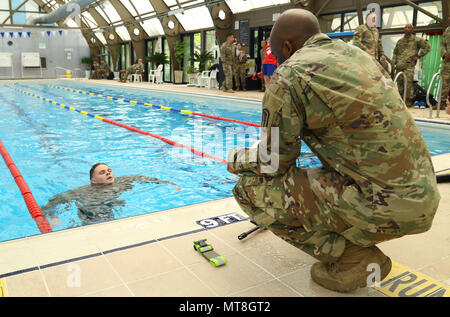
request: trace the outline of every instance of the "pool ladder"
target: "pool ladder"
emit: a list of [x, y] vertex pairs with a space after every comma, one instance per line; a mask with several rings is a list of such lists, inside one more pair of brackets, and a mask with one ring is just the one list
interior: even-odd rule
[[[434, 80], [439, 76], [440, 80], [438, 92], [438, 100], [437, 107], [436, 118], [439, 118], [440, 110], [441, 99], [442, 81], [442, 77], [440, 73], [436, 73], [432, 78], [426, 94], [426, 102], [430, 110], [429, 111], [429, 119], [432, 119], [433, 115], [433, 109], [429, 99], [431, 89], [434, 83]], [[400, 75], [402, 75], [404, 79], [404, 87], [403, 100], [406, 101], [407, 85], [407, 78], [405, 73], [403, 72], [399, 72], [396, 76], [394, 80], [395, 85], [398, 87], [397, 85], [397, 81]]]
[[405, 73], [404, 72], [400, 72], [395, 76], [394, 83], [398, 89], [397, 82], [397, 81], [400, 75], [404, 76], [403, 77], [404, 85], [403, 101], [405, 102], [406, 101], [407, 87], [407, 78]]
[[441, 101], [442, 81], [442, 76], [440, 73], [436, 73], [432, 78], [426, 94], [426, 102], [429, 107], [429, 119], [432, 119], [433, 109], [429, 99], [430, 92], [433, 85], [435, 79], [438, 77], [440, 78], [439, 87], [438, 92], [437, 90], [438, 98], [437, 96], [438, 100], [437, 107], [436, 118], [439, 118]]

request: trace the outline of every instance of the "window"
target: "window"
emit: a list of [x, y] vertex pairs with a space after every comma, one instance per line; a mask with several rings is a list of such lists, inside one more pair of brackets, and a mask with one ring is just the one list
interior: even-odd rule
[[342, 18], [341, 14], [333, 14], [331, 15], [324, 15], [319, 17], [319, 21], [322, 32], [327, 33], [332, 33], [341, 32], [341, 26]]
[[211, 17], [209, 10], [206, 6], [201, 6], [203, 7], [199, 7], [187, 10], [182, 14], [180, 13], [176, 14], [176, 16], [186, 31], [215, 27]]
[[[434, 2], [420, 4], [420, 7], [437, 16], [441, 18], [442, 18], [442, 5], [441, 1], [432, 1]], [[427, 15], [419, 11], [418, 11], [417, 15], [417, 19], [416, 26], [425, 26], [433, 22], [433, 19]]]
[[205, 49], [206, 51], [210, 51], [215, 45], [216, 47], [216, 35], [215, 30], [210, 30], [205, 32]]
[[407, 24], [413, 24], [413, 16], [414, 10], [412, 7], [405, 5], [407, 6], [402, 6], [383, 8], [382, 19], [382, 28], [403, 28]]
[[164, 35], [164, 31], [162, 26], [158, 18], [154, 18], [147, 20], [143, 21], [143, 23], [141, 25], [147, 34], [151, 37], [162, 35]]
[[283, 4], [288, 4], [292, 1], [288, 0], [249, 0], [245, 1], [239, 0], [225, 0], [229, 7], [233, 13], [238, 13], [248, 11], [259, 8]]
[[186, 35], [188, 36], [183, 36], [184, 50], [183, 64], [184, 72], [183, 81], [187, 81], [187, 73], [186, 71], [187, 67], [188, 67], [192, 65], [191, 60], [191, 46], [192, 40], [191, 35]]
[[[170, 63], [165, 65], [164, 66], [164, 81], [166, 81], [170, 82], [171, 80], [171, 67]], [[169, 46], [166, 38], [165, 40], [164, 38], [163, 45], [164, 52], [167, 56], [169, 61], [170, 61], [170, 53]]]
[[132, 64], [130, 54], [130, 43], [120, 44], [120, 65], [122, 70], [126, 70]]

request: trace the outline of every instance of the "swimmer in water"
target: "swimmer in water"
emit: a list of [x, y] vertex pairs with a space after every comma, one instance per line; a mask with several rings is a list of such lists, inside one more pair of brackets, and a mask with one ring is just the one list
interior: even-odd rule
[[50, 222], [52, 227], [59, 225], [60, 221], [54, 216], [55, 208], [62, 204], [68, 204], [73, 201], [78, 209], [78, 214], [83, 225], [110, 220], [114, 219], [113, 207], [125, 206], [125, 201], [117, 199], [122, 193], [133, 188], [135, 183], [144, 184], [152, 182], [158, 184], [169, 184], [174, 186], [177, 191], [182, 189], [174, 183], [151, 177], [137, 175], [129, 176], [115, 177], [110, 167], [103, 163], [98, 163], [93, 165], [90, 171], [90, 176], [91, 184], [74, 189], [62, 194], [59, 194], [52, 198], [42, 209], [45, 215], [51, 217]]

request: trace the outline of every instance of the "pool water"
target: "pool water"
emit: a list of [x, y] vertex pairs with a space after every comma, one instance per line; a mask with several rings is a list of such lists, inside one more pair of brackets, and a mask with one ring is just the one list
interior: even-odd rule
[[[42, 207], [55, 195], [89, 184], [89, 169], [94, 163], [103, 162], [109, 165], [116, 176], [142, 175], [173, 182], [183, 189], [178, 191], [171, 185], [150, 183], [138, 184], [118, 197], [126, 204], [113, 208], [114, 218], [118, 219], [232, 196], [231, 191], [237, 181], [236, 176], [226, 172], [226, 165], [212, 159], [195, 156], [187, 150], [174, 147], [157, 139], [127, 130], [35, 98], [0, 85], [0, 138], [26, 181], [38, 204]], [[68, 87], [165, 106], [256, 123], [260, 123], [261, 111], [259, 103], [130, 88], [115, 87], [72, 81], [10, 82], [11, 87], [32, 93], [72, 107], [150, 132], [189, 146], [226, 160], [227, 152], [235, 147], [243, 147], [252, 145], [260, 136], [257, 128], [240, 124], [152, 109], [147, 106], [76, 93], [44, 86], [47, 82], [59, 86]], [[6, 165], [0, 162], [0, 241], [35, 235], [39, 232]], [[433, 155], [450, 152], [450, 139], [448, 130], [425, 127], [421, 129]], [[54, 212], [61, 222], [53, 231], [82, 225], [75, 203], [59, 206]], [[307, 157], [298, 162], [303, 167], [321, 165], [315, 157]], [[301, 152], [311, 153], [304, 145]]]

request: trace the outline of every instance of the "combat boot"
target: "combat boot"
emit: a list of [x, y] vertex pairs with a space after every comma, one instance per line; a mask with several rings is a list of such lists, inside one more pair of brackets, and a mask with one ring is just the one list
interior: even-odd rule
[[346, 246], [343, 254], [337, 261], [324, 263], [320, 262], [314, 264], [311, 269], [311, 276], [314, 281], [325, 288], [333, 291], [342, 292], [348, 292], [363, 287], [367, 287], [367, 276], [371, 274], [373, 269], [368, 270], [368, 265], [374, 263], [379, 265], [380, 269], [380, 282], [388, 275], [391, 269], [392, 265], [390, 258], [385, 255], [380, 249], [375, 246], [369, 247], [362, 247], [354, 244], [346, 239]]

